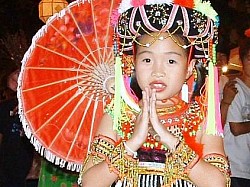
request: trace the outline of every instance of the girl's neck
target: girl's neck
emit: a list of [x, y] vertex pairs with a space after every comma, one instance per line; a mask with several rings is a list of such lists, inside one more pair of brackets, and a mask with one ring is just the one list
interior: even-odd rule
[[156, 108], [162, 108], [174, 106], [178, 104], [179, 102], [180, 104], [181, 99], [179, 97], [175, 96], [169, 99], [161, 100], [156, 101]]

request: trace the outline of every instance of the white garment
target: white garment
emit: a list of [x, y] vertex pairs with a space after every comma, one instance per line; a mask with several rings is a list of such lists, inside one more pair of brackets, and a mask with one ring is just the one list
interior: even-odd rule
[[250, 88], [245, 85], [239, 78], [236, 78], [237, 84], [236, 82], [236, 87], [238, 90], [238, 92], [229, 108], [227, 116], [227, 118], [224, 130], [224, 145], [226, 153], [229, 159], [229, 163], [231, 168], [232, 176], [233, 177], [237, 177], [250, 179], [250, 133], [244, 134], [238, 136], [234, 136], [230, 131], [229, 122], [238, 122], [249, 121], [250, 119], [244, 119], [243, 112], [243, 108], [247, 106], [249, 106], [250, 108]]

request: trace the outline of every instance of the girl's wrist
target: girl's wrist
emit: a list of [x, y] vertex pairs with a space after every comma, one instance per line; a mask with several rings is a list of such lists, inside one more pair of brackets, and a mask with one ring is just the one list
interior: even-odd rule
[[133, 158], [137, 158], [137, 154], [138, 155], [136, 151], [132, 150], [127, 144], [125, 140], [123, 143], [126, 151], [128, 155], [133, 156]]
[[175, 150], [177, 145], [178, 145], [179, 141], [179, 139], [171, 135], [172, 136], [161, 136], [161, 142], [168, 147], [169, 150], [171, 150], [171, 152]]
[[126, 146], [130, 148], [129, 149], [133, 152], [136, 152], [141, 146], [143, 143], [141, 145], [138, 139], [137, 141], [137, 137], [135, 138], [132, 137], [132, 138], [126, 141]]

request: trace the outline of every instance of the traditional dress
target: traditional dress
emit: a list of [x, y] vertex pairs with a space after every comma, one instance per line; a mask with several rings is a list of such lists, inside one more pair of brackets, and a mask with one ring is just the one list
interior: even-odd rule
[[[162, 186], [181, 187], [190, 187], [195, 186], [187, 175], [189, 171], [195, 163], [202, 159], [215, 165], [226, 175], [228, 175], [229, 168], [225, 158], [221, 155], [202, 155], [202, 145], [196, 142], [196, 136], [198, 131], [202, 131], [202, 123], [204, 120], [204, 113], [201, 105], [197, 101], [187, 104], [181, 100], [176, 105], [169, 107], [157, 110], [160, 122], [166, 127], [169, 132], [179, 139], [179, 142], [174, 152], [156, 140], [157, 138], [148, 133], [148, 138], [141, 148], [137, 151], [138, 155], [138, 158], [134, 158], [130, 156], [126, 155], [126, 151], [122, 152], [124, 150], [124, 142], [130, 138], [133, 132], [135, 119], [138, 114], [129, 107], [123, 107], [122, 116], [124, 116], [123, 121], [118, 129], [121, 129], [117, 132], [121, 139], [117, 142], [107, 137], [100, 135], [95, 138], [92, 144], [91, 156], [95, 165], [105, 160], [107, 161], [112, 153], [110, 152], [115, 152], [117, 147], [117, 157], [113, 160], [108, 161], [111, 171], [117, 172], [119, 179], [116, 185], [125, 187], [129, 186], [148, 187], [146, 186], [158, 187]], [[113, 119], [113, 102], [107, 106], [106, 111]], [[184, 155], [189, 158], [183, 158]], [[220, 161], [216, 163], [218, 158]]]
[[[129, 187], [145, 187], [149, 186], [156, 187], [162, 186], [166, 187], [195, 186], [188, 176], [191, 170], [201, 159], [218, 168], [228, 178], [227, 187], [230, 183], [229, 174], [229, 167], [226, 158], [222, 155], [215, 153], [213, 154], [203, 155], [203, 147], [197, 139], [204, 134], [214, 135], [218, 136], [222, 135], [222, 128], [220, 124], [218, 104], [219, 100], [216, 84], [216, 74], [217, 70], [214, 66], [216, 54], [216, 49], [218, 26], [219, 19], [217, 14], [211, 6], [209, 2], [198, 1], [156, 0], [146, 0], [142, 1], [134, 0], [122, 0], [114, 18], [118, 18], [115, 24], [114, 42], [115, 66], [115, 92], [114, 101], [107, 106], [106, 111], [113, 119], [113, 130], [117, 133], [118, 141], [102, 135], [96, 136], [93, 141], [91, 150], [89, 155], [94, 165], [104, 161], [108, 164], [110, 171], [116, 173], [118, 177], [116, 186]], [[149, 132], [147, 139], [139, 150], [135, 152], [126, 145], [126, 141], [130, 138], [133, 133], [136, 118], [140, 111], [138, 103], [134, 102], [130, 84], [126, 81], [128, 77], [133, 77], [134, 63], [137, 47], [150, 47], [156, 41], [170, 38], [180, 47], [186, 50], [188, 56], [187, 61], [188, 64], [194, 59], [203, 64], [204, 68], [208, 69], [209, 74], [208, 78], [209, 90], [205, 88], [205, 102], [201, 105], [199, 99], [188, 104], [181, 100], [173, 106], [161, 109], [157, 109], [158, 118], [171, 134], [175, 136], [178, 140], [173, 149], [169, 149], [166, 145], [161, 144], [160, 137]], [[144, 44], [141, 38], [146, 35], [149, 39]], [[84, 166], [89, 160], [90, 159], [86, 159]], [[82, 173], [86, 170], [84, 167]], [[168, 33], [163, 35], [160, 33]], [[133, 156], [129, 155], [133, 152]]]

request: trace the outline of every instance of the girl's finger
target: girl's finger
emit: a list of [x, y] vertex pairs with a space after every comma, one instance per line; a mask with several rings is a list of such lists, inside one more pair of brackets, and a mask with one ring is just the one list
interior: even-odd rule
[[150, 100], [150, 118], [156, 118], [157, 117], [156, 106], [155, 108], [156, 102], [156, 92], [153, 88]]
[[150, 90], [147, 86], [145, 89], [147, 101], [148, 104], [150, 101]]
[[148, 112], [148, 100], [146, 91], [142, 91], [143, 98], [141, 99], [143, 99], [143, 103], [142, 114], [144, 117]]

